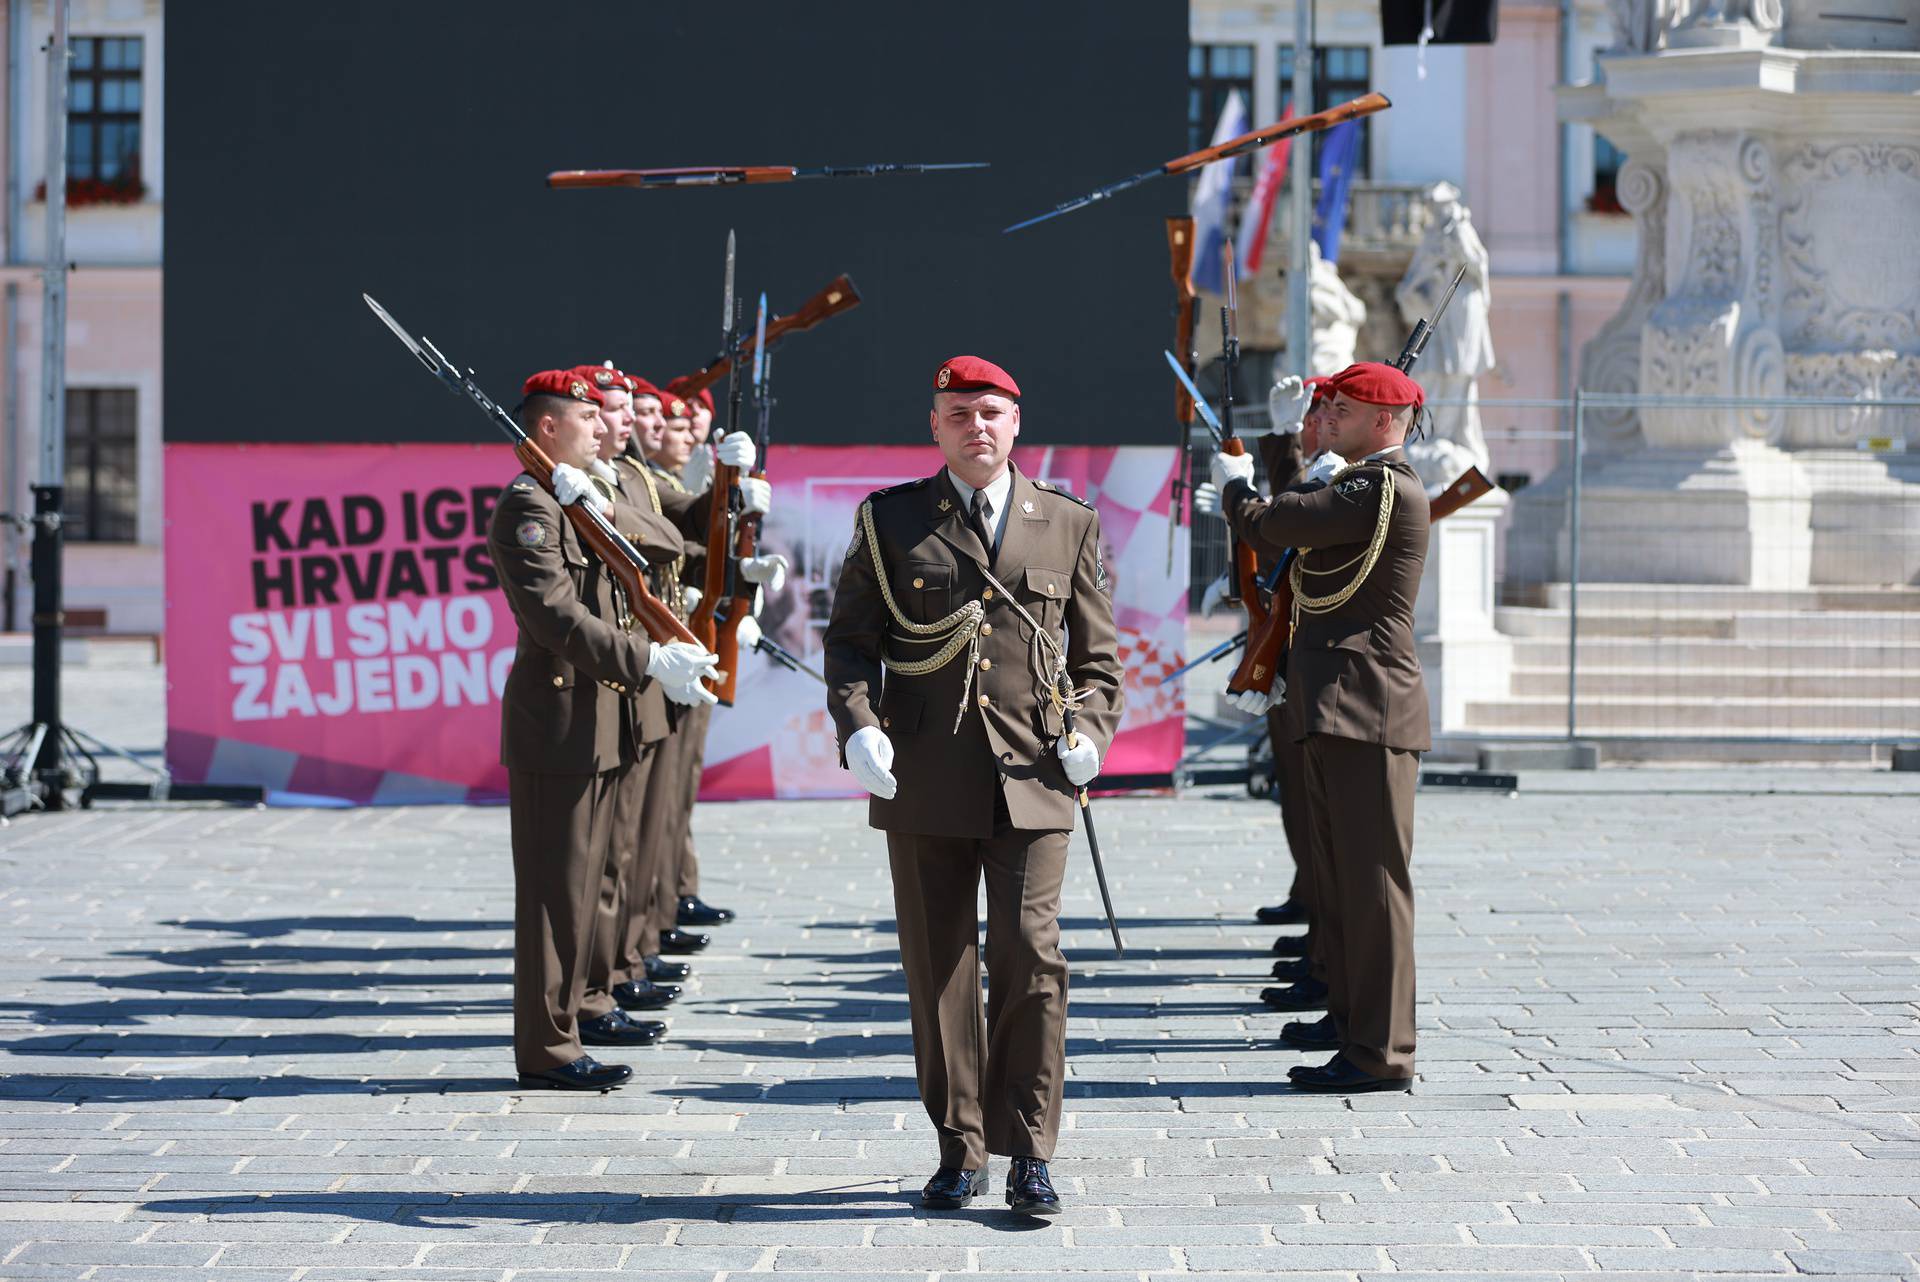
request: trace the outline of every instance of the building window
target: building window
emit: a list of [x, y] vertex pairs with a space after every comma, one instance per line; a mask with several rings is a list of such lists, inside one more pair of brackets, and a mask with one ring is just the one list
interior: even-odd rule
[[[1316, 46], [1312, 57], [1313, 104], [1316, 112], [1358, 98], [1371, 91], [1371, 49], [1365, 46]], [[1291, 102], [1293, 46], [1281, 45], [1278, 52], [1279, 94], [1283, 113]], [[1356, 176], [1362, 179], [1369, 177], [1370, 136], [1371, 117], [1364, 117], [1358, 122], [1361, 131]], [[1316, 173], [1326, 131], [1311, 135]]]
[[138, 488], [137, 392], [129, 388], [69, 388], [66, 401], [66, 457], [64, 510], [69, 520], [65, 537], [80, 542], [137, 542]]
[[71, 71], [68, 129], [68, 176], [72, 184], [94, 183], [104, 187], [141, 191], [141, 137], [143, 40], [138, 37], [76, 37], [71, 40]]
[[[1193, 44], [1189, 49], [1189, 151], [1207, 147], [1231, 92], [1239, 89], [1249, 114], [1254, 108], [1254, 49], [1252, 45], [1234, 44]], [[1248, 128], [1257, 128], [1262, 122], [1251, 122]]]
[[1624, 154], [1605, 138], [1595, 133], [1593, 151], [1593, 190], [1587, 201], [1588, 210], [1598, 213], [1625, 213], [1618, 199], [1617, 188], [1618, 174], [1625, 160]]

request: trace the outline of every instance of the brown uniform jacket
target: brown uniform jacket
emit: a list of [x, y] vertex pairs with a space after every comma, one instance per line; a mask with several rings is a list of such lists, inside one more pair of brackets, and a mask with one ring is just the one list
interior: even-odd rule
[[[878, 725], [894, 744], [895, 799], [870, 802], [870, 825], [893, 832], [972, 838], [992, 836], [999, 789], [1015, 829], [1066, 830], [1074, 825], [1075, 796], [1054, 749], [1061, 724], [1033, 674], [1033, 629], [985, 578], [986, 556], [944, 468], [935, 476], [876, 492], [869, 500], [879, 544], [879, 569], [860, 529], [841, 571], [824, 640], [828, 701], [842, 747], [858, 728]], [[994, 575], [1060, 646], [1073, 687], [1086, 691], [1076, 725], [1104, 754], [1119, 725], [1124, 687], [1097, 515], [1090, 506], [1026, 477], [1015, 469]], [[986, 606], [973, 685], [967, 688], [967, 650], [935, 672], [910, 677], [884, 669], [888, 655], [909, 661], [931, 657], [941, 646], [900, 638], [880, 592], [877, 573], [884, 573], [897, 605], [912, 622], [932, 623], [976, 599]]]
[[[655, 684], [645, 674], [650, 642], [643, 631], [627, 632], [618, 625], [612, 576], [578, 537], [554, 496], [524, 474], [504, 491], [491, 519], [488, 547], [520, 633], [502, 699], [501, 763], [510, 769], [540, 773], [587, 774], [618, 768], [643, 742], [635, 716], [623, 709], [626, 694]], [[672, 525], [650, 512], [628, 516], [628, 536], [646, 557], [671, 556], [681, 537]]]
[[[617, 481], [613, 498], [615, 527], [632, 542], [648, 538], [658, 531], [658, 521], [662, 516], [683, 540], [696, 523], [704, 534], [705, 507], [683, 491], [675, 491], [655, 479], [655, 489], [649, 492], [645, 464], [623, 457], [614, 462]], [[665, 738], [679, 722], [682, 706], [668, 701], [658, 683], [650, 682], [634, 692], [641, 743], [655, 743]], [[649, 582], [652, 590], [678, 617], [684, 613], [680, 610], [679, 586], [672, 572], [673, 556], [643, 549], [651, 563]]]
[[[1306, 593], [1324, 597], [1349, 583], [1375, 532], [1385, 473], [1394, 475], [1395, 500], [1381, 555], [1359, 590], [1343, 605], [1326, 614], [1302, 613], [1288, 653], [1288, 733], [1297, 741], [1317, 732], [1404, 750], [1425, 751], [1431, 746], [1427, 700], [1413, 634], [1414, 609], [1428, 543], [1429, 513], [1425, 491], [1400, 449], [1381, 460], [1368, 460], [1329, 486], [1285, 492], [1263, 501], [1245, 484], [1230, 484], [1222, 498], [1223, 511], [1236, 533], [1269, 546], [1311, 548], [1303, 563]], [[1315, 575], [1351, 562], [1357, 563], [1344, 572]]]

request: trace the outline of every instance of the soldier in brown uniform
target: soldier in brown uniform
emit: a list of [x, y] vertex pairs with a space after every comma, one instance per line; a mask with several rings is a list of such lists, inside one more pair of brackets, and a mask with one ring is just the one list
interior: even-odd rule
[[1428, 500], [1401, 447], [1424, 395], [1414, 381], [1390, 366], [1365, 362], [1339, 374], [1333, 411], [1333, 451], [1356, 462], [1325, 487], [1260, 499], [1251, 488], [1251, 461], [1216, 454], [1211, 472], [1232, 529], [1274, 547], [1300, 547], [1291, 575], [1298, 618], [1289, 653], [1286, 702], [1289, 732], [1303, 747], [1316, 895], [1328, 906], [1321, 925], [1328, 976], [1327, 1005], [1341, 1048], [1325, 1066], [1295, 1068], [1290, 1075], [1301, 1090], [1410, 1090], [1415, 1046], [1413, 902], [1410, 879], [1414, 798], [1420, 753], [1430, 747], [1427, 702], [1413, 637], [1413, 613], [1428, 540]]
[[[515, 888], [514, 1044], [521, 1085], [570, 1089], [607, 1089], [631, 1077], [626, 1066], [601, 1064], [583, 1052], [583, 1036], [598, 1044], [641, 1045], [658, 1037], [609, 1003], [596, 1015], [587, 989], [604, 868], [611, 854], [613, 805], [621, 779], [644, 754], [629, 692], [657, 681], [668, 698], [682, 703], [711, 698], [699, 682], [712, 673], [715, 657], [691, 643], [656, 644], [625, 627], [611, 576], [578, 537], [563, 509], [576, 502], [605, 507], [587, 474], [605, 431], [598, 388], [568, 371], [553, 370], [528, 379], [519, 416], [525, 429], [555, 462], [552, 495], [530, 476], [519, 477], [503, 492], [489, 527], [489, 550], [519, 629], [518, 647], [502, 698], [502, 764], [508, 768]], [[679, 532], [650, 514], [633, 526], [643, 555], [666, 555], [679, 545]]]
[[[1006, 1200], [1018, 1214], [1053, 1214], [1060, 1205], [1048, 1173], [1061, 1113], [1068, 976], [1057, 921], [1077, 788], [1093, 778], [1119, 723], [1123, 685], [1097, 516], [1091, 507], [1017, 471], [1008, 457], [1020, 424], [1017, 384], [999, 367], [975, 357], [956, 357], [938, 370], [930, 422], [947, 466], [933, 476], [874, 493], [861, 507], [824, 638], [828, 699], [846, 765], [871, 795], [869, 823], [886, 832], [921, 1098], [938, 1134], [941, 1166], [922, 1194], [928, 1207], [959, 1208], [988, 1187], [988, 1153], [1012, 1157]], [[985, 874], [990, 995], [982, 1015], [975, 901]], [[1062, 732], [1061, 685], [1078, 705], [1078, 736], [1071, 746]]]

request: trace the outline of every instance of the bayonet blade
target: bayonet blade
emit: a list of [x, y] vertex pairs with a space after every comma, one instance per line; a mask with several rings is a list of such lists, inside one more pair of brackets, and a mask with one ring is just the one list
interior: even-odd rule
[[1224, 434], [1219, 420], [1178, 359], [1170, 352], [1162, 352], [1176, 377], [1189, 394], [1192, 399], [1196, 409], [1218, 440], [1224, 439]]
[[403, 343], [430, 372], [438, 376], [443, 374], [445, 367], [426, 350], [370, 295], [363, 292], [363, 299], [374, 313]]
[[752, 381], [757, 399], [762, 394], [765, 365], [766, 329], [768, 313], [767, 297], [764, 291], [760, 294], [756, 324], [754, 360]]
[[1223, 255], [1223, 269], [1227, 325], [1226, 337], [1230, 340], [1237, 340], [1237, 295], [1236, 266], [1233, 241], [1229, 239], [1224, 242]]
[[734, 295], [735, 285], [736, 239], [734, 231], [730, 228], [727, 240], [725, 262], [723, 332], [729, 339], [729, 347], [735, 323], [735, 308]]

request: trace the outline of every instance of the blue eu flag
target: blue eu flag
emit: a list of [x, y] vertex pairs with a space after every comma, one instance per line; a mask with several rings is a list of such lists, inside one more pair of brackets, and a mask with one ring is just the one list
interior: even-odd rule
[[1318, 177], [1321, 190], [1313, 218], [1313, 238], [1320, 248], [1322, 258], [1331, 264], [1337, 261], [1361, 139], [1360, 121], [1350, 120], [1335, 126], [1327, 132], [1321, 151]]

